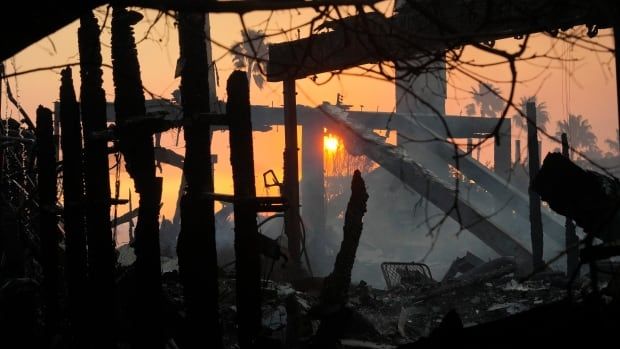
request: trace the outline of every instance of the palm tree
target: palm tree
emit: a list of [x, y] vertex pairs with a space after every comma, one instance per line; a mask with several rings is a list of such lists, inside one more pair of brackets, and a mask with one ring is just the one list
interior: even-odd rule
[[607, 144], [611, 151], [610, 150], [611, 155], [620, 153], [620, 134], [618, 129], [616, 129], [616, 140], [610, 139], [606, 139], [605, 142]]
[[557, 122], [557, 128], [556, 137], [560, 138], [562, 133], [566, 133], [568, 138], [569, 145], [573, 148], [583, 153], [589, 157], [600, 155], [600, 150], [596, 144], [597, 139], [588, 120], [584, 119], [582, 115], [569, 114], [568, 120], [561, 120]]
[[504, 106], [504, 102], [500, 96], [501, 90], [489, 83], [479, 82], [478, 91], [473, 87], [471, 93], [474, 100], [475, 104], [479, 106], [481, 117], [496, 117], [503, 110]]
[[465, 112], [467, 116], [474, 116], [476, 112], [476, 108], [474, 103], [470, 103], [465, 106]]
[[536, 110], [536, 117], [537, 125], [541, 130], [546, 131], [546, 125], [549, 121], [549, 116], [545, 102], [537, 103], [537, 96], [522, 96], [518, 105], [520, 112], [516, 114], [511, 118], [516, 126], [525, 130], [527, 129], [526, 114], [526, 109], [527, 103], [531, 102], [535, 104]]
[[247, 71], [248, 80], [252, 79], [261, 90], [264, 85], [265, 81], [264, 76], [267, 68], [265, 67], [268, 57], [268, 47], [265, 39], [265, 35], [261, 30], [257, 31], [250, 29], [242, 30], [241, 33], [243, 40], [232, 47], [233, 61], [235, 68], [240, 69], [245, 68]]

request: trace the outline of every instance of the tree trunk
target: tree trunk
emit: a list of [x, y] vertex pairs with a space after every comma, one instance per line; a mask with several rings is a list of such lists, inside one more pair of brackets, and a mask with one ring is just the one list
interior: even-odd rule
[[48, 339], [54, 334], [58, 319], [58, 251], [59, 233], [57, 225], [56, 204], [56, 164], [53, 132], [52, 111], [39, 105], [37, 112], [37, 125], [36, 129], [37, 149], [39, 208], [39, 230], [41, 245], [40, 261], [43, 271], [43, 295], [45, 307], [45, 324]]
[[136, 192], [140, 194], [138, 219], [135, 234], [134, 246], [136, 255], [136, 268], [137, 286], [134, 312], [136, 328], [134, 346], [144, 348], [164, 347], [161, 313], [161, 275], [159, 239], [159, 204], [161, 200], [162, 179], [155, 176], [155, 165], [153, 135], [156, 131], [145, 117], [146, 112], [139, 65], [132, 26], [143, 18], [139, 13], [115, 6], [112, 17], [112, 48], [113, 74], [115, 90], [115, 108], [119, 147], [124, 156], [127, 170], [134, 181]]
[[230, 160], [232, 166], [235, 198], [234, 207], [236, 274], [236, 291], [239, 332], [238, 336], [240, 348], [252, 348], [256, 342], [261, 325], [260, 272], [259, 237], [256, 219], [256, 204], [252, 199], [256, 197], [253, 154], [252, 130], [250, 108], [249, 87], [246, 73], [241, 71], [234, 71], [227, 81], [227, 90], [228, 100], [226, 109], [229, 122], [230, 152]]
[[180, 56], [183, 67], [181, 74], [181, 88], [186, 149], [183, 173], [187, 186], [181, 202], [181, 228], [178, 239], [177, 248], [181, 281], [183, 285], [184, 297], [187, 310], [187, 347], [207, 347], [222, 348], [222, 342], [218, 308], [218, 274], [215, 235], [214, 202], [207, 194], [214, 190], [211, 154], [211, 140], [209, 120], [202, 114], [209, 112], [208, 64], [205, 45], [204, 14], [180, 12], [178, 17]]
[[107, 139], [101, 136], [107, 129], [105, 92], [102, 87], [101, 55], [100, 51], [99, 28], [96, 19], [92, 13], [86, 13], [81, 18], [78, 32], [80, 60], [81, 90], [81, 108], [84, 131], [85, 159], [86, 216], [87, 220], [88, 268], [89, 287], [87, 312], [89, 316], [87, 336], [95, 348], [111, 348], [115, 335], [113, 315], [114, 265], [115, 267], [114, 250], [110, 221], [110, 190], [107, 145]]
[[67, 285], [70, 321], [75, 334], [79, 337], [83, 330], [83, 325], [86, 319], [84, 311], [86, 307], [85, 297], [87, 292], [86, 284], [87, 280], [86, 239], [85, 225], [83, 171], [82, 146], [82, 138], [79, 106], [77, 102], [72, 79], [72, 71], [69, 67], [61, 72], [60, 105], [60, 122], [62, 130], [61, 142], [63, 163], [64, 222], [66, 253]]

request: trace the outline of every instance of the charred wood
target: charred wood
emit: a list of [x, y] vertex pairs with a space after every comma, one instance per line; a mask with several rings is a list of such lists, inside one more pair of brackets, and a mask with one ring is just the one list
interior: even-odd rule
[[89, 275], [89, 279], [91, 286], [91, 296], [90, 303], [97, 307], [92, 315], [93, 327], [97, 333], [95, 337], [105, 347], [105, 339], [108, 335], [112, 317], [111, 311], [112, 307], [113, 271], [114, 261], [112, 236], [109, 222], [110, 192], [108, 169], [107, 141], [94, 136], [98, 133], [105, 132], [107, 128], [105, 115], [106, 111], [105, 93], [102, 86], [101, 56], [100, 52], [99, 29], [96, 18], [91, 12], [81, 17], [81, 26], [78, 32], [81, 64], [81, 103], [82, 119], [84, 128], [86, 156], [86, 169], [85, 174], [87, 205], [87, 228]]
[[254, 346], [260, 329], [261, 321], [261, 312], [260, 261], [259, 250], [260, 242], [256, 218], [257, 213], [256, 208], [249, 199], [256, 197], [253, 154], [252, 127], [251, 123], [249, 89], [246, 72], [236, 71], [231, 74], [227, 82], [227, 91], [228, 99], [226, 108], [229, 119], [230, 159], [233, 172], [234, 191], [235, 199], [234, 210], [236, 273], [237, 283], [236, 292], [239, 321], [239, 343], [241, 348], [250, 348]]
[[208, 344], [215, 348], [222, 348], [222, 341], [219, 320], [218, 297], [218, 273], [215, 234], [214, 200], [205, 193], [212, 193], [214, 189], [211, 156], [211, 138], [209, 121], [199, 115], [209, 113], [209, 94], [207, 56], [204, 27], [205, 23], [204, 14], [184, 12], [180, 12], [178, 16], [180, 59], [184, 62], [181, 74], [181, 88], [186, 149], [183, 173], [187, 187], [181, 201], [181, 229], [177, 243], [180, 277], [183, 288], [184, 299], [187, 310], [187, 340], [186, 347], [203, 347]]
[[[574, 221], [570, 218], [567, 217], [565, 223], [565, 244], [567, 252], [567, 275], [571, 276], [577, 270], [579, 261], [578, 250], [579, 239], [576, 234], [576, 229]], [[568, 159], [570, 159], [568, 139], [566, 133], [562, 133], [561, 137], [562, 145], [562, 155]]]
[[47, 335], [50, 339], [57, 326], [59, 310], [58, 297], [58, 287], [59, 237], [56, 198], [56, 164], [53, 132], [52, 111], [39, 105], [37, 112], [37, 126], [36, 130], [37, 150], [39, 209], [39, 233], [41, 244], [41, 258], [40, 263], [43, 270], [43, 282], [42, 286], [45, 309], [45, 322]]
[[584, 231], [606, 242], [620, 239], [620, 218], [619, 214], [620, 202], [620, 184], [617, 179], [589, 170], [584, 170], [560, 153], [549, 153], [546, 157], [539, 173], [533, 183], [533, 188], [550, 207], [558, 213], [574, 220], [578, 226], [582, 227]]
[[99, 28], [94, 13], [85, 13], [81, 18], [78, 33], [80, 59], [81, 93], [81, 105], [85, 150], [85, 174], [88, 264], [89, 289], [88, 298], [89, 308], [88, 335], [98, 348], [110, 348], [114, 339], [113, 312], [114, 266], [114, 248], [110, 220], [110, 185], [108, 171], [108, 162], [107, 141], [94, 135], [107, 131], [105, 92], [102, 87], [102, 59], [100, 51]]
[[61, 72], [60, 105], [60, 122], [62, 130], [61, 142], [63, 162], [63, 172], [64, 208], [63, 212], [66, 252], [67, 285], [70, 320], [75, 333], [83, 333], [83, 326], [85, 322], [87, 269], [87, 258], [84, 201], [82, 138], [79, 105], [76, 98], [72, 77], [72, 71], [69, 67]]
[[161, 317], [161, 276], [159, 238], [159, 211], [162, 188], [162, 179], [155, 176], [155, 164], [153, 138], [153, 130], [139, 122], [146, 115], [145, 102], [133, 30], [132, 26], [139, 22], [143, 17], [139, 13], [115, 6], [112, 16], [112, 55], [115, 92], [115, 108], [119, 148], [125, 158], [127, 171], [134, 181], [136, 192], [140, 193], [138, 219], [135, 231], [134, 247], [136, 255], [137, 294], [134, 313], [136, 328], [134, 346], [142, 348], [164, 348]]
[[343, 240], [335, 262], [334, 268], [331, 274], [325, 278], [323, 289], [320, 296], [321, 323], [313, 342], [313, 348], [330, 348], [336, 346], [346, 324], [347, 319], [351, 320], [353, 313], [345, 308], [348, 297], [348, 293], [351, 281], [351, 273], [363, 227], [362, 219], [366, 211], [368, 196], [365, 185], [360, 173], [358, 169], [354, 173], [351, 185], [351, 196], [348, 202], [343, 230]]

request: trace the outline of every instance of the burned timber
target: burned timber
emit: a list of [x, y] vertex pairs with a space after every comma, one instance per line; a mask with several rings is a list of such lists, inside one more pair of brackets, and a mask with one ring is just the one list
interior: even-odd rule
[[[394, 15], [364, 11], [363, 5], [374, 5], [376, 1], [306, 1], [286, 3], [243, 1], [111, 1], [102, 24], [93, 9], [109, 2], [67, 0], [39, 6], [21, 2], [29, 29], [24, 35], [10, 36], [0, 50], [3, 60], [74, 20], [80, 21], [76, 36], [80, 61], [58, 73], [58, 103], [38, 107], [32, 118], [12, 93], [4, 65], [0, 65], [0, 81], [17, 117], [1, 118], [0, 285], [0, 342], [2, 347], [49, 348], [403, 348], [461, 346], [523, 347], [550, 340], [559, 345], [580, 344], [597, 345], [615, 340], [620, 323], [620, 182], [612, 171], [571, 158], [573, 134], [561, 133], [561, 151], [542, 154], [538, 138], [544, 116], [533, 98], [524, 103], [527, 163], [520, 161], [520, 142], [513, 162], [513, 123], [504, 112], [494, 118], [446, 114], [446, 52], [469, 44], [497, 53], [494, 41], [544, 32], [554, 36], [575, 26], [585, 26], [590, 38], [603, 29], [612, 29], [619, 44], [620, 6], [613, 1], [499, 0], [399, 1]], [[266, 65], [264, 80], [278, 84], [282, 91], [282, 107], [251, 105], [250, 73], [238, 69], [226, 76], [226, 102], [217, 99], [207, 13], [338, 6], [357, 5], [355, 15], [324, 22], [311, 35], [268, 45], [268, 58], [252, 57]], [[335, 103], [306, 106], [297, 104], [297, 80], [387, 60], [394, 63], [395, 112], [354, 111], [338, 96]], [[173, 99], [146, 99], [134, 28], [145, 18], [131, 5], [173, 12], [180, 50], [176, 71], [181, 83]], [[458, 258], [437, 265], [406, 250], [413, 245], [390, 241], [390, 232], [426, 232], [436, 237], [444, 224], [469, 235]], [[284, 127], [282, 155], [282, 179], [272, 170], [255, 174], [258, 151], [254, 135]], [[337, 135], [348, 157], [364, 158], [341, 175], [338, 192], [329, 191], [326, 129]], [[217, 192], [215, 184], [217, 157], [211, 147], [217, 131], [226, 131], [230, 156], [232, 193]], [[162, 164], [182, 171], [180, 186], [173, 189], [174, 217], [167, 219], [161, 214], [166, 179]], [[472, 139], [491, 139], [493, 154], [490, 167], [475, 158]], [[184, 155], [162, 145], [162, 136], [171, 130], [183, 135]], [[106, 101], [102, 69], [111, 69], [115, 100]], [[405, 249], [406, 260], [389, 260], [372, 252]], [[119, 226], [127, 225], [128, 243], [117, 247]], [[133, 188], [126, 198], [120, 190], [122, 172]], [[101, 54], [103, 45], [109, 46], [112, 64], [107, 68]], [[101, 42], [104, 25], [109, 25], [111, 41]], [[270, 195], [258, 195], [258, 177]], [[455, 140], [467, 140], [467, 149], [457, 147]], [[79, 90], [72, 73], [79, 68]], [[515, 57], [505, 53], [506, 60], [513, 65]]]

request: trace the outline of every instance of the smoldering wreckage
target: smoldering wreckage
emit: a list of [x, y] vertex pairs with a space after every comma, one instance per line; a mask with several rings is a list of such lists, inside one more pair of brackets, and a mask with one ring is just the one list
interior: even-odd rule
[[[258, 197], [254, 183], [252, 131], [262, 110], [250, 105], [246, 72], [233, 72], [227, 82], [228, 100], [220, 115], [210, 108], [204, 16], [181, 11], [177, 17], [182, 60], [180, 104], [164, 106], [176, 110], [176, 119], [146, 110], [132, 27], [142, 18], [138, 13], [114, 6], [111, 15], [115, 121], [109, 125], [102, 81], [99, 28], [93, 13], [81, 13], [79, 33], [81, 90], [78, 104], [70, 67], [61, 73], [60, 101], [55, 112], [39, 106], [35, 121], [20, 107], [21, 120], [2, 119], [2, 182], [0, 294], [0, 343], [8, 348], [234, 348], [337, 348], [500, 347], [526, 347], [550, 342], [559, 345], [614, 343], [620, 324], [620, 277], [616, 259], [620, 252], [620, 184], [615, 177], [579, 167], [564, 154], [548, 153], [539, 171], [532, 171], [529, 197], [502, 180], [505, 159], [497, 156], [494, 175], [464, 156], [461, 171], [484, 187], [483, 196], [514, 195], [514, 213], [541, 222], [552, 222], [548, 211], [531, 211], [531, 203], [541, 199], [565, 218], [566, 271], [542, 263], [542, 234], [532, 222], [531, 248], [525, 248], [509, 230], [490, 219], [473, 200], [466, 199], [418, 153], [389, 144], [371, 131], [369, 115], [326, 104], [315, 108], [296, 106], [294, 79], [321, 72], [374, 61], [398, 58], [392, 50], [365, 45], [388, 26], [402, 24], [402, 16], [417, 16], [428, 21], [421, 9], [404, 10], [354, 40], [342, 41], [338, 35], [346, 26], [335, 25], [333, 31], [318, 35], [315, 41], [366, 52], [346, 60], [316, 58], [329, 52], [315, 52], [307, 62], [295, 62], [288, 50], [308, 48], [305, 39], [271, 46], [268, 79], [284, 82], [284, 108], [268, 111], [285, 115], [284, 181], [271, 183], [281, 191], [279, 197]], [[367, 204], [374, 183], [369, 175], [354, 171], [344, 217], [343, 234], [332, 269], [324, 278], [313, 275], [305, 244], [306, 228], [301, 221], [296, 127], [299, 123], [311, 130], [316, 118], [338, 131], [351, 151], [361, 152], [404, 185], [418, 193], [501, 255], [487, 262], [470, 252], [455, 260], [441, 280], [435, 279], [428, 264], [386, 261], [375, 272], [383, 274], [387, 289], [377, 289], [362, 281], [352, 283], [352, 271], [364, 229], [363, 217], [370, 215]], [[575, 1], [559, 10], [550, 3], [538, 9], [546, 20], [500, 32], [507, 36], [581, 24], [607, 27], [616, 22]], [[214, 194], [209, 134], [217, 127], [228, 128], [235, 195]], [[121, 153], [139, 196], [139, 206], [124, 217], [110, 217], [110, 206], [129, 203], [110, 191], [108, 154]], [[158, 223], [163, 179], [155, 175], [157, 162], [174, 163], [184, 168], [184, 181], [175, 219]], [[215, 232], [227, 224], [234, 226], [235, 263], [217, 263]], [[182, 126], [187, 149], [184, 158], [153, 144], [153, 135]], [[284, 218], [286, 246], [260, 233], [257, 214], [266, 211]], [[414, 132], [441, 134], [430, 118], [418, 117], [415, 124], [397, 115], [395, 123]], [[130, 222], [131, 243], [115, 250], [111, 233], [118, 222]], [[477, 40], [473, 13], [471, 23], [461, 23], [469, 37], [432, 46], [433, 51]], [[446, 164], [452, 161], [441, 143], [431, 153]], [[14, 42], [2, 54], [7, 57], [31, 42]], [[447, 122], [481, 125], [489, 121], [446, 118]], [[35, 35], [46, 35], [49, 27], [34, 25]], [[579, 241], [573, 221], [587, 233]], [[226, 204], [213, 216], [215, 199]], [[501, 154], [503, 142], [496, 139], [496, 154]], [[457, 6], [445, 15], [459, 16]], [[539, 152], [533, 142], [530, 160]], [[385, 40], [384, 45], [405, 45]], [[222, 219], [234, 213], [233, 222]], [[499, 21], [494, 26], [516, 24]], [[422, 30], [408, 25], [407, 31]]]

